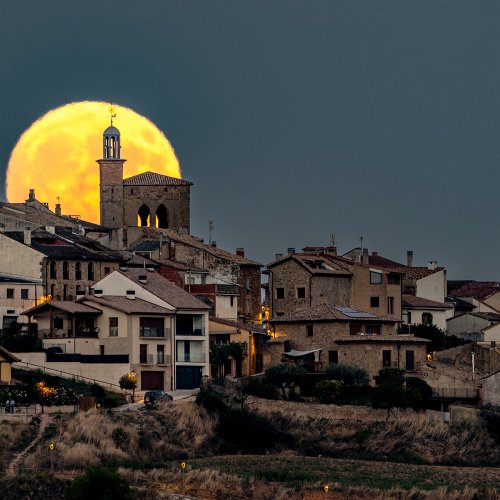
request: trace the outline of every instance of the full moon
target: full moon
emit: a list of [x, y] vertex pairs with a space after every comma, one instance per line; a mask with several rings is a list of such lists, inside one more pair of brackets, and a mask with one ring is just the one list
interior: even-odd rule
[[[102, 133], [110, 124], [110, 105], [103, 102], [87, 101], [71, 103], [48, 112], [29, 127], [21, 136], [11, 154], [8, 165], [6, 180], [6, 195], [9, 202], [21, 202], [28, 198], [29, 188], [34, 188], [36, 197], [40, 202], [48, 202], [53, 211], [55, 203], [61, 203], [62, 213], [93, 222], [99, 222], [99, 168], [95, 160], [102, 158]], [[113, 119], [113, 125], [119, 129], [121, 137], [121, 157], [127, 160], [124, 166], [124, 178], [148, 171], [152, 171], [176, 178], [181, 178], [179, 164], [172, 147], [162, 132], [148, 119], [126, 107], [113, 104], [116, 115]]]

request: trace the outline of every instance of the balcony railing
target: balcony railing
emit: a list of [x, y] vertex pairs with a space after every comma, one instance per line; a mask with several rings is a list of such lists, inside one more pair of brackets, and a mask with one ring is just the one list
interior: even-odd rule
[[98, 338], [99, 334], [99, 330], [98, 326], [93, 328], [79, 328], [76, 332], [75, 336], [72, 329], [55, 329], [51, 332], [49, 329], [42, 329], [38, 331], [38, 336], [41, 338], [51, 339], [64, 338]]
[[170, 330], [169, 328], [157, 327], [140, 327], [140, 336], [142, 337], [157, 338], [161, 338], [170, 337]]
[[182, 353], [177, 355], [177, 361], [180, 362], [206, 363], [206, 357], [205, 353]]
[[201, 328], [177, 328], [176, 333], [177, 336], [205, 336], [205, 328], [199, 327]]
[[164, 365], [171, 366], [171, 356], [163, 353], [156, 353], [154, 354], [140, 355], [140, 364], [159, 365]]

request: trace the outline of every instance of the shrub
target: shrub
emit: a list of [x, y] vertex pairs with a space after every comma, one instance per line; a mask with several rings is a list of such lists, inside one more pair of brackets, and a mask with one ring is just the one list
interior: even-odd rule
[[404, 376], [404, 370], [393, 368], [382, 368], [379, 372], [375, 379], [377, 383], [378, 387], [373, 395], [372, 402], [373, 408], [388, 409], [388, 416], [393, 407], [402, 410], [408, 407], [409, 403], [408, 398], [408, 394], [404, 386], [405, 379]]
[[202, 387], [198, 393], [196, 397], [196, 402], [199, 406], [203, 406], [209, 413], [219, 412], [223, 412], [227, 410], [227, 406], [224, 395], [221, 394], [215, 391], [210, 388], [204, 388]]
[[428, 404], [432, 396], [432, 388], [423, 380], [419, 378], [408, 377], [406, 380], [406, 386], [409, 406], [412, 406], [413, 410], [418, 411], [423, 410], [428, 408]]
[[301, 386], [305, 373], [305, 369], [300, 366], [292, 364], [280, 364], [269, 367], [265, 372], [265, 377], [270, 383], [276, 387], [281, 387], [285, 385], [295, 384]]
[[276, 387], [272, 384], [265, 378], [261, 377], [252, 377], [247, 379], [246, 389], [248, 393], [254, 396], [267, 399], [278, 399], [278, 393]]
[[497, 444], [500, 444], [500, 406], [484, 405], [480, 411], [480, 416], [485, 420], [487, 429]]
[[333, 363], [328, 366], [325, 371], [326, 378], [329, 380], [338, 380], [349, 386], [366, 386], [369, 382], [369, 375], [367, 371], [359, 367], [350, 365], [345, 365]]
[[92, 467], [86, 470], [84, 475], [77, 477], [67, 489], [64, 496], [68, 500], [86, 500], [90, 498], [112, 500], [132, 500], [132, 495], [130, 487], [126, 481], [115, 471], [100, 467]]
[[129, 434], [121, 427], [116, 427], [112, 432], [111, 436], [117, 448], [119, 448], [123, 449], [128, 442], [129, 440]]
[[103, 387], [96, 383], [95, 383], [90, 386], [90, 391], [91, 395], [98, 399], [104, 398], [105, 394], [105, 391]]
[[338, 380], [323, 380], [325, 381], [318, 382], [315, 386], [315, 393], [318, 398], [322, 404], [332, 404], [338, 401], [341, 394], [343, 383]]

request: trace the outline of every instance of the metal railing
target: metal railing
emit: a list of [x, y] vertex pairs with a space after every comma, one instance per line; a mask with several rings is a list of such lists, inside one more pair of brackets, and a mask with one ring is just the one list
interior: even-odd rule
[[185, 328], [187, 329], [181, 328], [177, 328], [176, 333], [177, 336], [205, 336], [205, 330], [204, 326], [199, 328]]
[[163, 338], [170, 337], [170, 328], [156, 327], [140, 327], [140, 336], [142, 337], [157, 338]]
[[158, 353], [154, 354], [149, 354], [140, 356], [140, 364], [158, 365], [162, 365], [171, 366], [171, 356], [163, 353]]

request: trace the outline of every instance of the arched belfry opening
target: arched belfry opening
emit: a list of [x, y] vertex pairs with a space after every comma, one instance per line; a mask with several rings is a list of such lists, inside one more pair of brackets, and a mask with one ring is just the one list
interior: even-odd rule
[[120, 133], [116, 127], [110, 126], [104, 131], [103, 136], [103, 159], [120, 159]]
[[144, 227], [146, 226], [150, 226], [150, 219], [151, 217], [149, 208], [144, 204], [139, 208], [138, 215], [138, 226]]
[[165, 205], [161, 204], [158, 208], [156, 212], [155, 225], [159, 228], [168, 228], [168, 211]]

